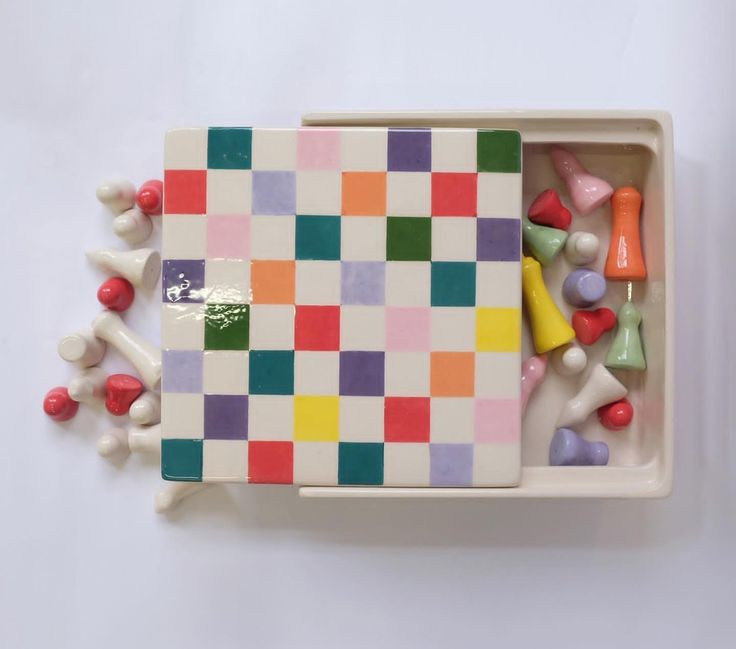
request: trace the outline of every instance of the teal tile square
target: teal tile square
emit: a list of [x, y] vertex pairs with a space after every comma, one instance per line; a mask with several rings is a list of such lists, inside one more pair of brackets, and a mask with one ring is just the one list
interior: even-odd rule
[[251, 350], [249, 354], [249, 394], [294, 395], [294, 351], [255, 351]]
[[484, 130], [480, 129], [477, 133], [477, 172], [521, 173], [521, 137], [519, 131], [499, 130]]
[[475, 306], [476, 286], [476, 262], [432, 262], [431, 269], [431, 306]]
[[338, 484], [345, 485], [382, 485], [384, 470], [384, 452], [383, 443], [368, 443], [340, 442], [338, 450]]
[[208, 169], [230, 169], [247, 170], [251, 169], [252, 155], [252, 129], [243, 127], [238, 128], [218, 127], [213, 127], [208, 130]]
[[324, 216], [296, 215], [296, 242], [295, 251], [297, 260], [339, 260], [341, 248], [341, 218], [337, 216]]
[[203, 443], [201, 439], [164, 439], [161, 443], [161, 471], [163, 480], [202, 482], [203, 450]]

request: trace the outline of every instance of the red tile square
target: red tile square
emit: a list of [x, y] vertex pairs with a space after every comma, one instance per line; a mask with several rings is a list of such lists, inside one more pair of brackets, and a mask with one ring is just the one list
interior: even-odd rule
[[296, 306], [295, 323], [295, 351], [338, 351], [340, 344], [340, 306]]
[[248, 445], [248, 483], [293, 484], [293, 443], [286, 441], [250, 441]]
[[432, 173], [432, 216], [463, 216], [468, 217], [477, 215], [477, 173]]
[[385, 442], [429, 442], [430, 428], [430, 399], [423, 397], [386, 397], [384, 408], [384, 428]]
[[166, 170], [164, 178], [164, 214], [204, 214], [206, 210], [206, 197], [207, 175], [206, 170]]

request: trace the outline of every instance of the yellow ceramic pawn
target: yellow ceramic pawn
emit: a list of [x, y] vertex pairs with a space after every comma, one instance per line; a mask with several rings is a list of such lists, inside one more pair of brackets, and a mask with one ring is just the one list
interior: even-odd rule
[[552, 299], [544, 283], [540, 263], [535, 259], [524, 255], [522, 263], [522, 283], [523, 295], [532, 332], [535, 348], [538, 354], [545, 353], [569, 342], [575, 338], [575, 332], [564, 317]]

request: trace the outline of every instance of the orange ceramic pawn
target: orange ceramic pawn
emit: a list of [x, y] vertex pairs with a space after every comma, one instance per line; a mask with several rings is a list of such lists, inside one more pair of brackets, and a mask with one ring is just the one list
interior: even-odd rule
[[612, 280], [624, 280], [633, 281], [646, 279], [647, 271], [643, 256], [640, 235], [640, 214], [642, 198], [638, 190], [633, 187], [623, 187], [616, 190], [611, 198], [612, 214], [612, 226], [610, 243], [604, 271], [605, 277]]

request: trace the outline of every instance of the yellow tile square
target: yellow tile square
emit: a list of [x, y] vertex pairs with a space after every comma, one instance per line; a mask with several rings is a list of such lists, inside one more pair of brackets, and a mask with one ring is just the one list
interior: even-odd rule
[[520, 352], [521, 338], [521, 314], [519, 308], [476, 308], [476, 351], [503, 352]]
[[339, 441], [339, 396], [294, 396], [294, 441]]

